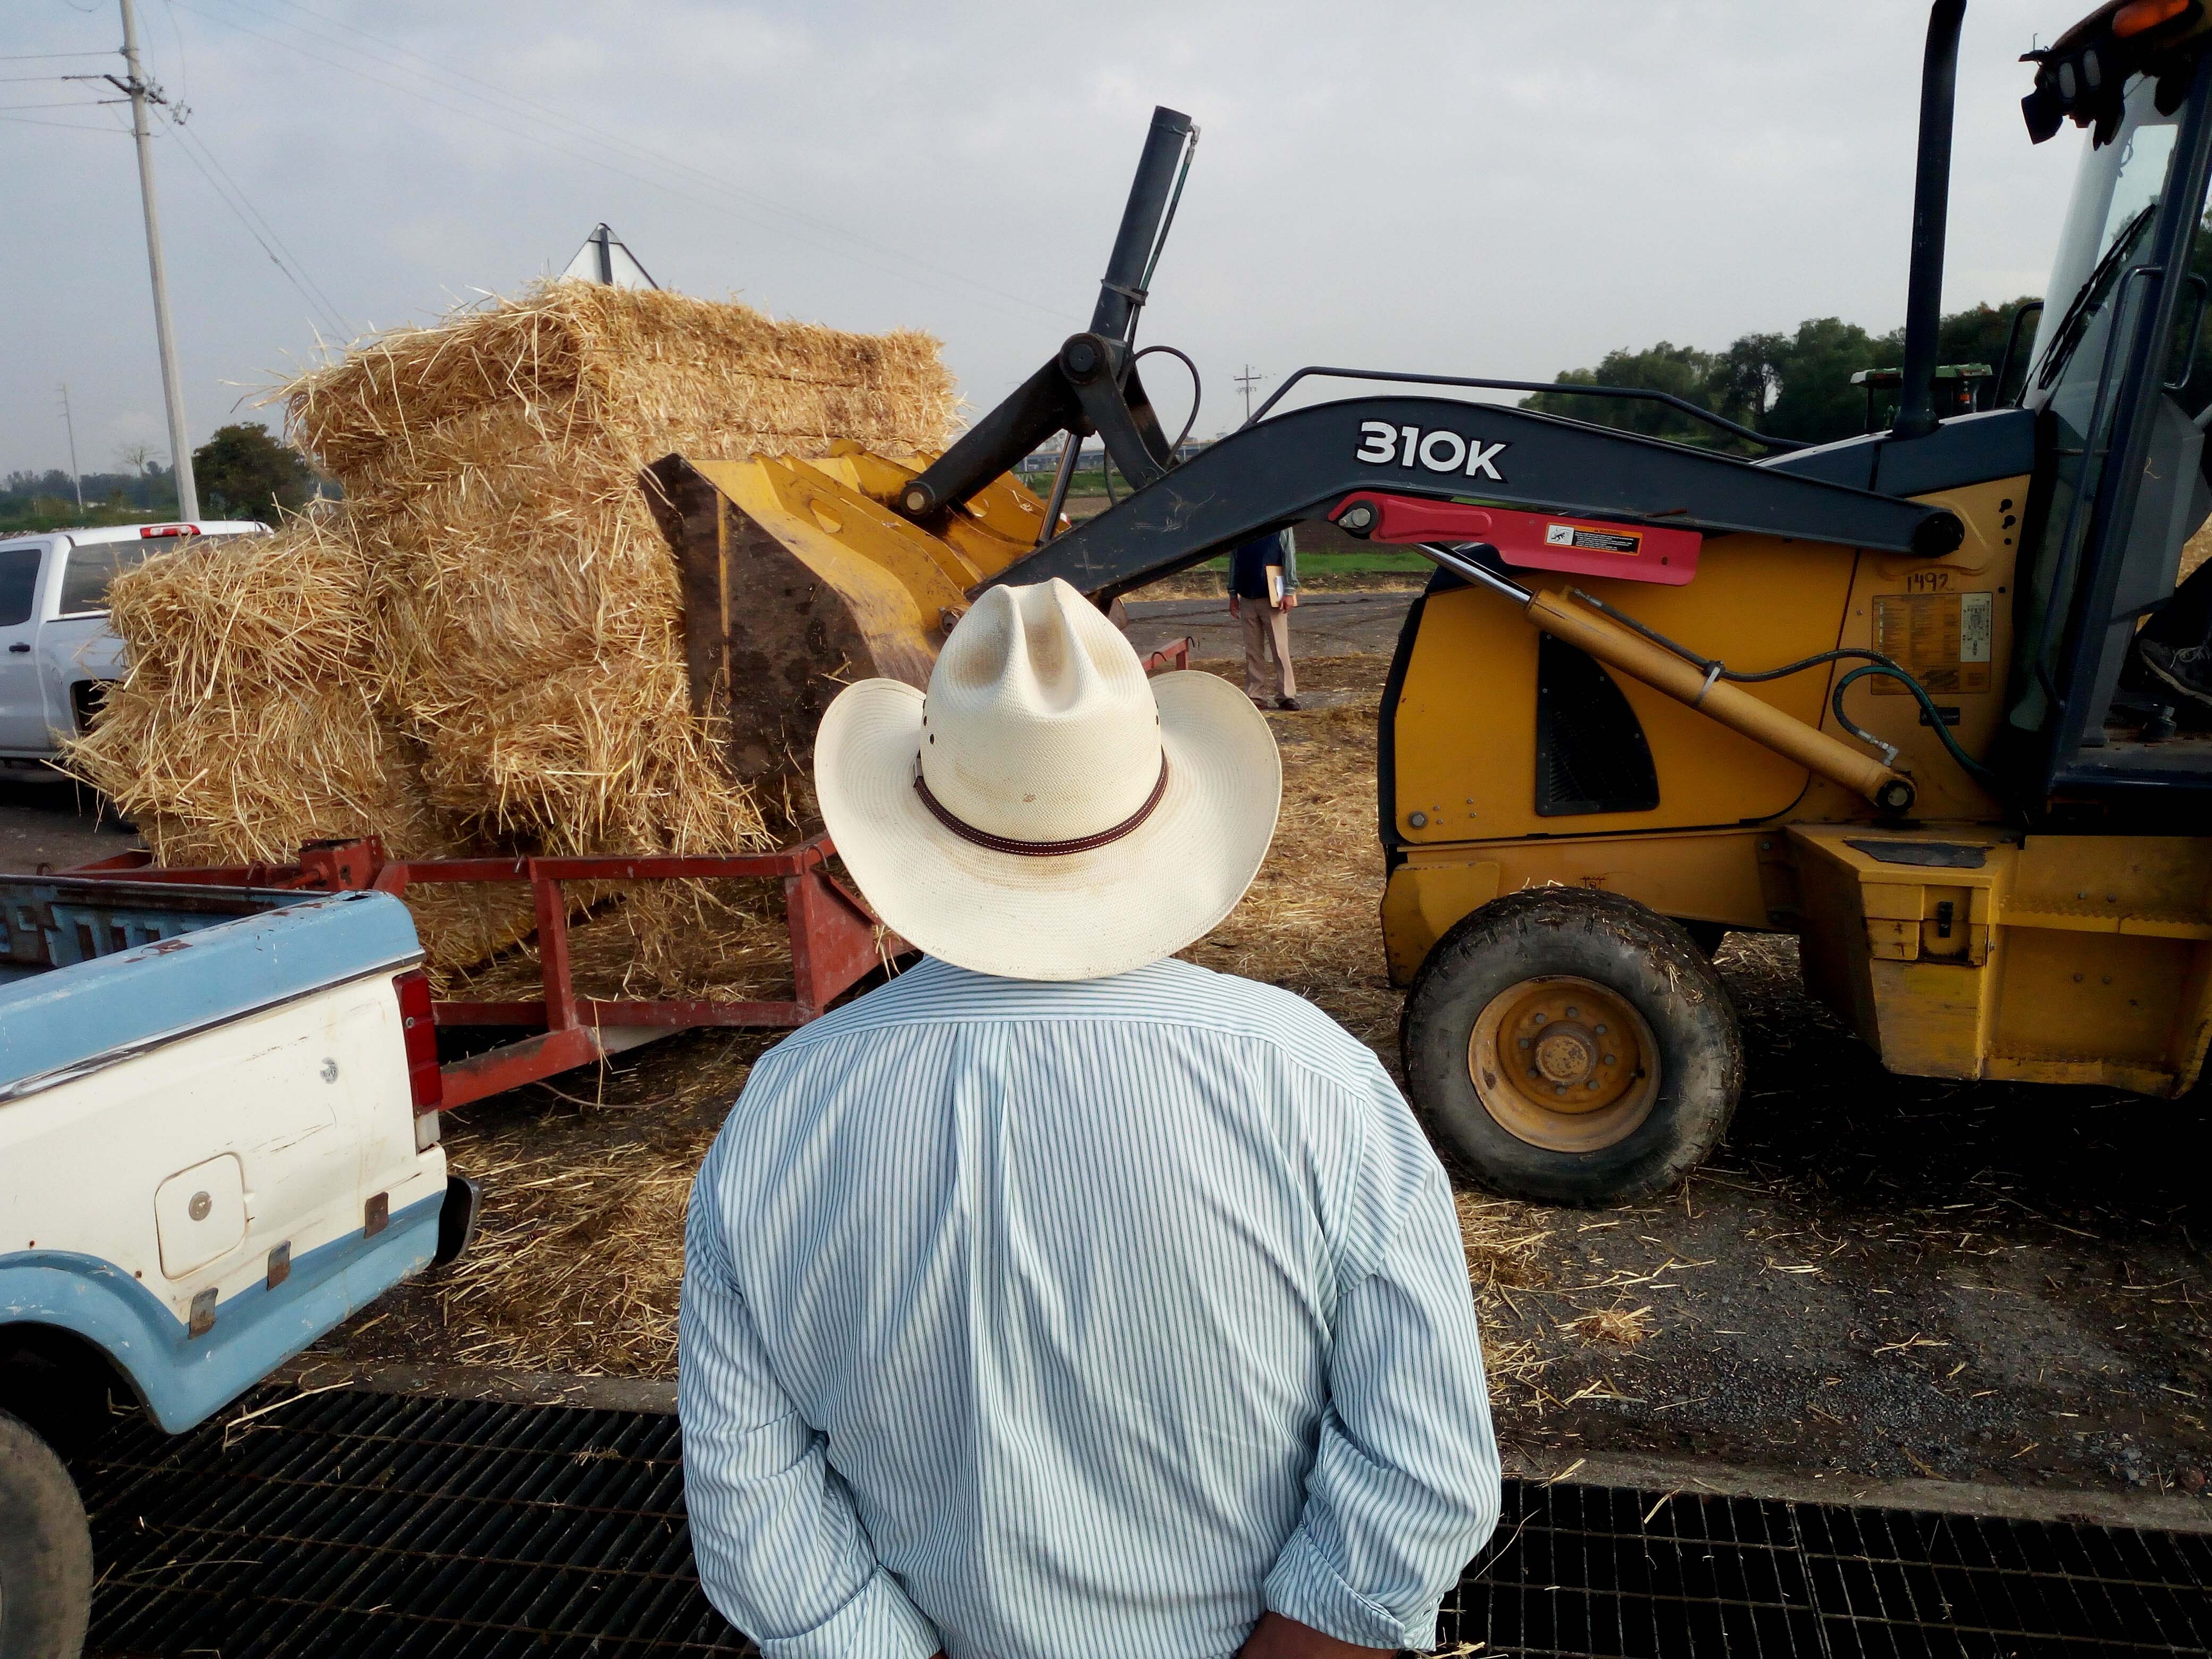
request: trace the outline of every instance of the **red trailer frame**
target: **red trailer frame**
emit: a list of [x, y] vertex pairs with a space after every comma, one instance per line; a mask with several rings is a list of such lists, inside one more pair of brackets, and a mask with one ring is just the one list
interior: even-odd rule
[[[65, 872], [73, 877], [304, 891], [379, 890], [403, 896], [412, 885], [520, 881], [532, 888], [543, 993], [538, 1000], [437, 1000], [432, 1012], [440, 1027], [521, 1028], [532, 1034], [442, 1066], [442, 1108], [455, 1107], [586, 1064], [657, 1036], [701, 1027], [793, 1029], [820, 1015], [838, 995], [912, 948], [883, 927], [863, 900], [825, 869], [835, 846], [826, 835], [777, 852], [731, 856], [500, 857], [416, 860], [388, 860], [376, 837], [305, 845], [296, 863], [161, 868], [143, 851], [126, 854]], [[570, 968], [564, 882], [732, 878], [781, 879], [790, 941], [794, 994], [791, 1000], [744, 1001], [607, 1000], [578, 996]]]

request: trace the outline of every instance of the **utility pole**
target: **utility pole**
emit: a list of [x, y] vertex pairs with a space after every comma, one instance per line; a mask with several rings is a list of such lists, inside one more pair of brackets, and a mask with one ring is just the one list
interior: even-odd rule
[[1259, 381], [1267, 378], [1266, 374], [1255, 371], [1248, 362], [1243, 373], [1233, 378], [1243, 391], [1247, 423], [1251, 419], [1252, 396], [1254, 388]]
[[82, 489], [82, 483], [74, 439], [73, 419], [66, 383], [62, 383], [59, 388], [60, 400], [67, 431], [71, 477], [80, 517], [85, 511]]
[[106, 77], [130, 97], [142, 191], [156, 329], [179, 516], [185, 520], [197, 520], [199, 508], [174, 344], [158, 216], [147, 108], [149, 102], [167, 102], [159, 88], [145, 81], [142, 70], [132, 0], [119, 0], [124, 35], [122, 52], [128, 70], [127, 81]]

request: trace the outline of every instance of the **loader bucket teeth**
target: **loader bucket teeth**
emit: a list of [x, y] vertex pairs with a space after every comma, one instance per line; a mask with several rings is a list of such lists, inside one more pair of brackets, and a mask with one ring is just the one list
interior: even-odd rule
[[1042, 506], [1021, 485], [1004, 477], [922, 526], [902, 518], [887, 504], [931, 458], [889, 459], [842, 442], [827, 457], [805, 460], [769, 455], [717, 461], [670, 455], [647, 470], [646, 489], [677, 559], [683, 598], [690, 700], [694, 711], [728, 734], [728, 757], [737, 775], [752, 783], [805, 771], [822, 712], [845, 684], [881, 677], [924, 687], [948, 629], [968, 607], [967, 590], [1031, 550], [1042, 521]]

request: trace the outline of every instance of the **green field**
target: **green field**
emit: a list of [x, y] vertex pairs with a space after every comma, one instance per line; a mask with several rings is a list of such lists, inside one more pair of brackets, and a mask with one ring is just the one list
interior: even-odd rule
[[[1407, 548], [1371, 547], [1324, 522], [1314, 521], [1297, 526], [1297, 565], [1302, 579], [1328, 575], [1355, 576], [1399, 573], [1420, 574], [1432, 568], [1426, 557]], [[1065, 506], [1068, 515], [1079, 524], [1107, 510], [1111, 502], [1102, 491], [1073, 490]], [[1226, 555], [1191, 568], [1196, 571], [1225, 574], [1230, 562]], [[1048, 491], [1049, 478], [1040, 481]]]
[[173, 507], [164, 514], [146, 508], [89, 501], [81, 512], [73, 501], [42, 497], [30, 502], [0, 505], [0, 536], [27, 534], [64, 528], [100, 526], [169, 521], [175, 517]]

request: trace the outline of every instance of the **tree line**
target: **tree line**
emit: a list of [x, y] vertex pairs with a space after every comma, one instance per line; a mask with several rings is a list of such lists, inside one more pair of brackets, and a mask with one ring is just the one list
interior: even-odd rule
[[[0, 531], [16, 533], [79, 525], [121, 523], [177, 516], [179, 505], [173, 468], [152, 457], [144, 446], [131, 446], [118, 456], [118, 470], [85, 473], [75, 480], [62, 468], [13, 471], [0, 479]], [[193, 454], [193, 471], [203, 515], [210, 519], [256, 519], [273, 523], [282, 512], [299, 510], [319, 493], [335, 497], [339, 492], [335, 483], [321, 478], [301, 456], [256, 422], [239, 422], [219, 428]], [[80, 487], [85, 507], [76, 506]]]
[[[1850, 379], [1858, 371], [1898, 368], [1903, 362], [1904, 329], [1875, 336], [1856, 325], [1832, 317], [1806, 319], [1791, 333], [1747, 333], [1718, 352], [1662, 342], [1641, 350], [1621, 349], [1607, 353], [1595, 368], [1563, 370], [1556, 378], [1559, 386], [1611, 386], [1663, 392], [1758, 432], [1818, 444], [1868, 430], [1867, 393]], [[1564, 392], [1539, 392], [1522, 400], [1524, 408], [1675, 441], [1750, 453], [1754, 447], [1663, 404]], [[2024, 296], [1997, 306], [1984, 304], [1943, 316], [1938, 333], [1938, 362], [1944, 364], [1978, 363], [2000, 370], [2014, 313], [2033, 297]], [[2033, 319], [2022, 327], [2013, 375], [2014, 387], [2033, 333]], [[1892, 399], [1878, 394], [1875, 405], [1875, 424], [1885, 424]]]

